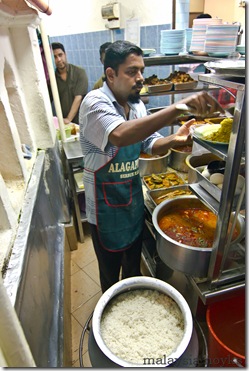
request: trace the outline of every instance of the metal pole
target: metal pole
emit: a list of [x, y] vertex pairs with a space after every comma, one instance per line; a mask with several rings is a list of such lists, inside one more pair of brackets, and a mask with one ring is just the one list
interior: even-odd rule
[[47, 65], [51, 86], [54, 102], [56, 112], [59, 124], [61, 135], [62, 141], [64, 142], [66, 141], [65, 128], [61, 108], [58, 90], [54, 71], [54, 67], [52, 61], [51, 52], [48, 40], [48, 37], [46, 33], [44, 27], [43, 22], [41, 19], [40, 28], [42, 41]]

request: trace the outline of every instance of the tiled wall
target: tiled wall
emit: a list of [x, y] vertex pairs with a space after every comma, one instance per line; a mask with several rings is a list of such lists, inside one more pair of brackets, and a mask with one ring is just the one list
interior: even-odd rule
[[[55, 41], [61, 42], [64, 46], [67, 54], [68, 62], [74, 64], [81, 66], [85, 69], [88, 76], [89, 84], [89, 90], [91, 90], [96, 80], [100, 77], [103, 72], [103, 67], [99, 59], [99, 46], [105, 42], [112, 41], [111, 32], [109, 29], [104, 31], [93, 32], [78, 34], [54, 37], [49, 38], [51, 43]], [[164, 25], [141, 27], [140, 42], [141, 48], [155, 48], [157, 53], [160, 53], [160, 31], [166, 29], [171, 29], [171, 24]], [[166, 67], [153, 67], [153, 72], [150, 67], [145, 69], [145, 77], [154, 73], [158, 75], [158, 77], [166, 77], [168, 71], [165, 71]], [[124, 29], [113, 30], [113, 41], [124, 39]]]
[[[99, 46], [107, 41], [112, 41], [111, 36], [111, 31], [105, 30], [106, 31], [93, 32], [55, 37], [50, 38], [51, 43], [55, 41], [61, 42], [64, 45], [67, 56], [68, 62], [83, 67], [86, 71], [88, 78], [88, 90], [91, 90], [95, 82], [103, 74], [103, 67], [99, 59]], [[170, 29], [172, 25], [165, 25], [141, 27], [140, 42], [141, 48], [155, 48], [157, 53], [160, 53], [160, 31], [166, 29]], [[144, 78], [155, 74], [160, 78], [166, 78], [170, 73], [170, 66], [154, 66], [145, 68]], [[150, 97], [147, 107], [148, 108], [165, 106], [170, 104], [170, 96], [160, 96], [156, 97]], [[113, 40], [124, 40], [124, 29], [113, 30]]]
[[[78, 34], [69, 35], [54, 37], [50, 37], [50, 42], [58, 41], [64, 45], [67, 55], [68, 62], [83, 67], [86, 71], [89, 83], [88, 88], [89, 92], [95, 83], [103, 73], [103, 67], [99, 59], [99, 46], [105, 42], [109, 41], [124, 40], [124, 29], [116, 29], [114, 30], [108, 30]], [[151, 48], [155, 49], [158, 55], [160, 52], [160, 31], [163, 30], [171, 29], [171, 24], [167, 24], [163, 25], [157, 25], [140, 27], [140, 48]], [[183, 29], [188, 28], [189, 6], [189, 0], [177, 0], [177, 16], [176, 29]], [[171, 66], [153, 66], [151, 67], [146, 67], [144, 77], [148, 77], [155, 73], [160, 78], [165, 78], [171, 73]], [[167, 106], [171, 103], [171, 96], [160, 96], [156, 97], [150, 97], [149, 102], [146, 106], [148, 108]], [[162, 131], [165, 135], [168, 134], [168, 128]]]

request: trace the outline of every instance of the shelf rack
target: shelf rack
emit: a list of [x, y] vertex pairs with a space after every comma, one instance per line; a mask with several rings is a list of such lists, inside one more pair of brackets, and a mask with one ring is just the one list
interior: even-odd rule
[[[240, 197], [235, 198], [235, 190], [241, 164], [245, 164], [245, 76], [226, 76], [210, 73], [198, 74], [198, 82], [202, 83], [206, 91], [214, 88], [233, 89], [237, 91], [233, 120], [232, 134], [228, 148], [216, 146], [201, 140], [194, 136], [193, 139], [196, 143], [217, 156], [226, 162], [226, 167], [224, 175], [224, 183], [219, 202], [203, 188], [198, 183], [190, 184], [190, 187], [195, 194], [217, 214], [218, 220], [215, 241], [211, 256], [207, 278], [202, 279], [189, 276], [186, 277], [192, 287], [197, 295], [205, 304], [231, 296], [239, 294], [241, 290], [245, 290], [245, 240], [237, 244], [230, 245], [231, 235], [228, 230], [231, 214], [235, 209], [235, 217], [242, 211], [241, 207], [244, 206], [244, 190]], [[197, 63], [203, 63], [216, 59], [206, 56], [199, 56], [188, 55], [184, 56], [157, 56], [144, 58], [145, 66], [174, 65]], [[181, 94], [196, 91], [195, 89], [191, 91], [170, 91], [163, 93], [156, 93], [161, 95], [166, 94]]]

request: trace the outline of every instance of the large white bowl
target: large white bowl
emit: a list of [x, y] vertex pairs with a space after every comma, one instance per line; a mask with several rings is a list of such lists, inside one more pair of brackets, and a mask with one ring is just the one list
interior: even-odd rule
[[[163, 365], [165, 367], [172, 365], [172, 360], [178, 360], [180, 356], [184, 353], [191, 339], [193, 330], [193, 321], [191, 312], [189, 306], [181, 293], [172, 286], [165, 282], [155, 278], [151, 277], [138, 276], [125, 279], [118, 282], [109, 288], [100, 298], [94, 310], [92, 321], [92, 328], [94, 337], [97, 344], [100, 349], [104, 354], [107, 357], [118, 366], [127, 367], [152, 367], [152, 364], [144, 365], [131, 363], [118, 357], [108, 348], [103, 340], [101, 333], [101, 319], [105, 308], [112, 298], [120, 294], [131, 290], [140, 289], [149, 289], [156, 290], [169, 296], [177, 303], [182, 312], [184, 320], [184, 333], [181, 341], [175, 351], [165, 357], [166, 362]], [[153, 367], [162, 367], [162, 365], [163, 364], [154, 364]]]

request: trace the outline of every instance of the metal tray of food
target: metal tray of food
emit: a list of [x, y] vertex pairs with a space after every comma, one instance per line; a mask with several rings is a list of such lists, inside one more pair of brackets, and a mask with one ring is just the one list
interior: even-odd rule
[[195, 168], [197, 176], [197, 179], [201, 187], [207, 191], [210, 195], [218, 201], [220, 201], [221, 195], [221, 189], [219, 188], [208, 180], [207, 178], [202, 175], [202, 171], [206, 168], [205, 164], [204, 166], [200, 166]]
[[176, 172], [172, 171], [168, 171], [164, 173], [163, 173], [147, 175], [142, 178], [143, 180], [144, 185], [150, 190], [154, 189], [169, 188], [169, 187], [181, 185], [186, 184], [185, 180], [179, 175]]
[[195, 81], [183, 82], [178, 82], [180, 83], [175, 82], [174, 85], [174, 89], [175, 91], [188, 90], [196, 88], [198, 84], [198, 81], [194, 80]]
[[205, 122], [211, 124], [219, 124], [225, 119], [230, 118], [228, 119], [233, 119], [232, 115], [231, 117], [223, 116], [224, 117], [220, 117], [206, 118], [204, 120]]
[[147, 90], [148, 88], [148, 93], [156, 93], [168, 91], [172, 90], [173, 86], [173, 83], [171, 82], [167, 83], [151, 85], [148, 85]]
[[147, 191], [148, 197], [152, 202], [155, 207], [165, 200], [185, 195], [192, 195], [193, 193], [190, 189], [188, 184], [184, 184], [186, 185], [175, 186], [167, 188], [158, 189], [150, 190]]
[[200, 124], [211, 123], [212, 118], [213, 119], [218, 122], [212, 122], [215, 123], [219, 123], [224, 119], [228, 117], [224, 115], [219, 117], [218, 118], [219, 112], [215, 112], [211, 114], [210, 114], [206, 117], [198, 116], [200, 115], [182, 114], [177, 117], [177, 119], [180, 124], [184, 124], [187, 121], [194, 118], [197, 121], [193, 124], [195, 125]]

